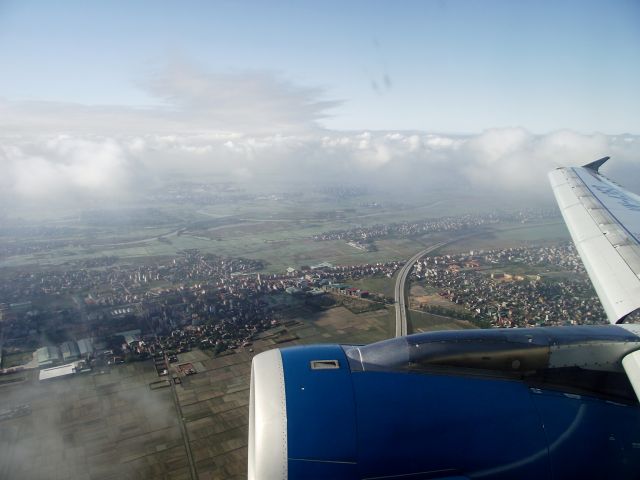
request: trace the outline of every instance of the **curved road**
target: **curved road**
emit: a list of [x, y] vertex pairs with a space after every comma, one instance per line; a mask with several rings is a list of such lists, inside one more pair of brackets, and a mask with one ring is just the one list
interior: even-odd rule
[[402, 268], [399, 273], [396, 281], [394, 293], [395, 297], [396, 323], [396, 337], [404, 336], [408, 334], [407, 329], [407, 317], [406, 294], [405, 290], [406, 280], [414, 265], [419, 259], [437, 249], [451, 242], [441, 242], [433, 245], [419, 252], [408, 260]]

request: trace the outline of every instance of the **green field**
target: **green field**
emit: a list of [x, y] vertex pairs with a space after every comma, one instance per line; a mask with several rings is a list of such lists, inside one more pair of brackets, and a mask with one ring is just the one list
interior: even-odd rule
[[409, 333], [416, 333], [439, 330], [454, 330], [476, 328], [478, 328], [468, 321], [454, 319], [447, 317], [414, 310], [408, 310], [408, 324], [407, 326]]
[[[239, 256], [266, 261], [265, 271], [272, 273], [282, 272], [288, 267], [298, 268], [303, 265], [313, 265], [325, 261], [335, 264], [361, 264], [399, 260], [404, 260], [423, 248], [444, 238], [444, 234], [427, 235], [409, 238], [387, 238], [376, 241], [377, 251], [369, 252], [357, 249], [340, 240], [317, 242], [310, 238], [312, 234], [325, 229], [308, 228], [303, 224], [283, 224], [277, 229], [269, 228], [264, 232], [249, 232], [232, 228], [217, 231], [215, 239], [208, 239], [199, 235], [184, 234], [169, 238], [169, 244], [154, 239], [131, 244], [58, 250], [36, 254], [15, 256], [0, 260], [0, 267], [35, 267], [43, 268], [68, 264], [75, 261], [116, 255], [121, 263], [145, 263], [139, 259], [165, 258], [173, 256], [186, 249], [198, 249], [203, 252], [226, 256]], [[568, 234], [563, 224], [555, 222], [550, 224], [505, 227], [489, 231], [484, 230], [481, 234], [455, 242], [439, 251], [446, 253], [546, 243], [568, 240]]]
[[392, 278], [384, 277], [372, 277], [355, 280], [350, 280], [349, 284], [354, 287], [374, 293], [379, 293], [387, 297], [394, 298], [394, 289], [397, 273]]
[[[0, 231], [0, 247], [43, 242], [44, 247], [37, 252], [0, 257], [0, 267], [43, 268], [67, 265], [72, 269], [75, 262], [107, 256], [117, 256], [120, 263], [137, 263], [174, 256], [184, 249], [197, 249], [203, 252], [235, 257], [240, 256], [266, 261], [266, 272], [281, 272], [288, 267], [298, 267], [327, 261], [336, 264], [358, 264], [406, 259], [424, 247], [445, 238], [456, 237], [455, 233], [442, 233], [403, 238], [385, 238], [374, 241], [378, 251], [368, 252], [351, 247], [343, 240], [314, 242], [312, 235], [332, 230], [345, 230], [360, 226], [366, 227], [376, 224], [415, 221], [473, 212], [482, 213], [496, 207], [496, 199], [491, 197], [443, 196], [441, 192], [407, 192], [407, 199], [400, 201], [394, 196], [382, 194], [364, 194], [356, 197], [338, 198], [309, 189], [304, 194], [237, 201], [224, 201], [211, 205], [154, 205], [131, 210], [124, 209], [120, 219], [118, 211], [65, 212], [63, 217], [40, 218], [38, 224], [32, 219], [25, 220], [26, 227]], [[460, 241], [448, 247], [449, 251], [500, 246], [509, 246], [530, 242], [542, 242], [568, 238], [566, 230], [559, 220], [546, 225], [504, 225], [484, 229], [484, 233], [473, 238]], [[145, 208], [151, 212], [147, 218]]]
[[561, 220], [556, 220], [543, 223], [527, 224], [521, 225], [509, 225], [499, 226], [486, 232], [458, 241], [439, 250], [442, 254], [465, 252], [472, 250], [488, 250], [533, 245], [539, 245], [570, 241], [570, 237], [565, 225]]
[[21, 352], [6, 354], [5, 352], [2, 356], [2, 361], [1, 368], [8, 368], [25, 364], [31, 361], [33, 357], [33, 351], [24, 351], [26, 352]]

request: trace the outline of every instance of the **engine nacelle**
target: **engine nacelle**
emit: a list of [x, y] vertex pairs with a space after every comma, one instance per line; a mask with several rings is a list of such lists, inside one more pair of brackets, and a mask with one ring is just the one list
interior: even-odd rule
[[399, 479], [522, 478], [636, 478], [640, 467], [640, 409], [619, 361], [624, 355], [640, 347], [639, 338], [632, 332], [618, 326], [441, 332], [414, 335], [363, 346], [317, 345], [276, 349], [255, 356], [252, 367], [249, 433], [249, 479], [340, 479], [369, 478]]

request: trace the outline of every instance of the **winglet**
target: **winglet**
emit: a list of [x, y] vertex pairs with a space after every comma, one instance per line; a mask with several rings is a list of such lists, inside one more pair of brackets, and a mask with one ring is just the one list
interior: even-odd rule
[[610, 159], [610, 158], [611, 157], [607, 156], [602, 158], [583, 166], [583, 168], [586, 168], [595, 172], [598, 173], [599, 169], [604, 163]]

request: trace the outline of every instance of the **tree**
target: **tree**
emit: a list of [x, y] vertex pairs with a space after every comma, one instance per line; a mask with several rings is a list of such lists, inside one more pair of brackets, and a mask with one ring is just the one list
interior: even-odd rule
[[113, 335], [106, 340], [106, 344], [107, 348], [108, 349], [116, 351], [121, 351], [122, 349], [122, 345], [126, 342], [124, 336], [120, 335]]
[[227, 345], [223, 342], [218, 342], [215, 347], [214, 352], [214, 356], [218, 356], [219, 354], [223, 352], [227, 349]]

